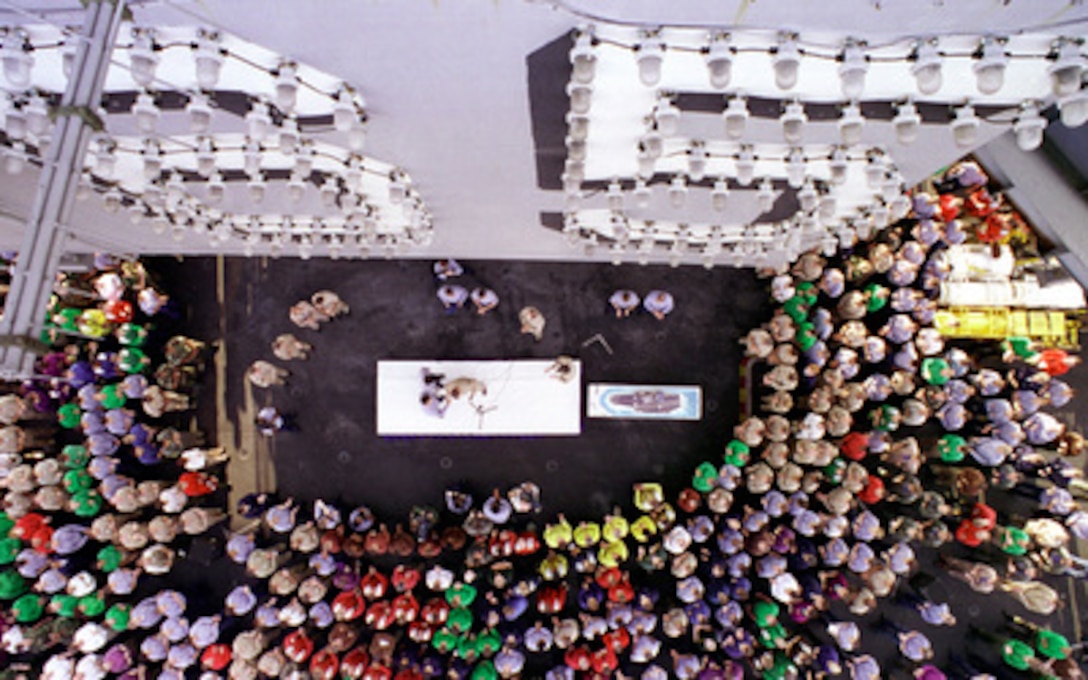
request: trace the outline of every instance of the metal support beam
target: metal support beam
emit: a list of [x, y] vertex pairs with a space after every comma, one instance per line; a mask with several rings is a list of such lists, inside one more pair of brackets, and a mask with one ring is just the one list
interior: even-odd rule
[[0, 335], [8, 340], [0, 345], [0, 376], [9, 379], [32, 374], [35, 355], [34, 348], [43, 328], [45, 316], [60, 258], [65, 249], [65, 238], [75, 194], [92, 130], [82, 112], [92, 112], [98, 107], [116, 38], [125, 10], [126, 0], [91, 0], [87, 5], [82, 37], [66, 92], [62, 98], [50, 145], [39, 178], [35, 201], [26, 225], [23, 241], [0, 323]]

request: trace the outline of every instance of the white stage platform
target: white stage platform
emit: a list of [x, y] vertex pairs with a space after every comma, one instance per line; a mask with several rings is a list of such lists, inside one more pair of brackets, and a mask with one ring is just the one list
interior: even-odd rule
[[[564, 383], [545, 372], [554, 362], [550, 360], [438, 361], [391, 360], [378, 362], [376, 398], [378, 436], [474, 436], [519, 435], [573, 436], [581, 434], [581, 362], [574, 361], [572, 379]], [[419, 401], [424, 389], [422, 374], [424, 369], [444, 375], [447, 383], [461, 376], [485, 382], [487, 392], [472, 399], [471, 404], [467, 397], [453, 399], [442, 417], [427, 412]]]

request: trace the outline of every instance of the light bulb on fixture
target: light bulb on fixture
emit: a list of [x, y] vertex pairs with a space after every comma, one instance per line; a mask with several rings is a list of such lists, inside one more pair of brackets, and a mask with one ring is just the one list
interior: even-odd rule
[[148, 139], [144, 141], [141, 154], [143, 163], [143, 174], [146, 181], [153, 181], [159, 177], [162, 171], [163, 165], [163, 161], [161, 149], [156, 141], [152, 139]]
[[17, 175], [21, 173], [25, 167], [27, 162], [26, 145], [20, 141], [14, 141], [10, 147], [4, 150], [3, 160], [5, 172], [10, 175]]
[[897, 107], [895, 118], [894, 116], [892, 123], [895, 130], [898, 143], [905, 145], [912, 144], [917, 138], [920, 130], [921, 118], [913, 102], [908, 100]]
[[[166, 193], [165, 197], [165, 201], [174, 206], [180, 203], [186, 198], [187, 194], [185, 189], [184, 180], [180, 173], [175, 171], [171, 173], [165, 184]], [[156, 205], [156, 201], [148, 199], [146, 191], [143, 199], [153, 205]]]
[[770, 178], [766, 177], [760, 182], [757, 192], [757, 202], [758, 208], [761, 214], [769, 212], [773, 208], [776, 198], [776, 193]]
[[569, 58], [572, 68], [572, 78], [575, 82], [584, 83], [589, 83], [593, 81], [595, 75], [596, 57], [592, 33], [584, 28], [580, 28], [575, 35], [574, 45], [570, 51]]
[[835, 185], [840, 185], [844, 184], [848, 177], [849, 164], [845, 153], [842, 148], [836, 147], [833, 152], [829, 160], [829, 166], [831, 183]]
[[841, 140], [843, 145], [848, 147], [861, 143], [864, 127], [865, 120], [863, 116], [859, 105], [855, 102], [851, 102], [847, 106], [843, 108], [842, 114], [838, 124]]
[[687, 151], [688, 159], [688, 176], [694, 182], [700, 182], [705, 176], [708, 155], [705, 146], [705, 142], [698, 140], [693, 140], [691, 146]]
[[335, 102], [333, 104], [333, 116], [334, 128], [340, 132], [347, 132], [358, 118], [356, 111], [355, 103], [352, 91], [345, 83], [337, 93]]
[[727, 88], [731, 79], [733, 54], [728, 33], [713, 35], [705, 54], [705, 59], [710, 83], [713, 88], [721, 90]]
[[225, 184], [222, 175], [217, 171], [212, 173], [206, 186], [207, 200], [210, 204], [217, 204], [221, 202], [225, 195]]
[[875, 229], [882, 229], [888, 226], [890, 219], [890, 209], [883, 203], [877, 203], [872, 209], [870, 213]]
[[643, 136], [640, 141], [640, 145], [649, 157], [655, 160], [662, 156], [664, 148], [664, 142], [663, 137], [656, 125], [652, 125]]
[[211, 137], [198, 137], [196, 154], [197, 162], [197, 174], [203, 177], [210, 177], [211, 173], [215, 172], [215, 148], [212, 144]]
[[747, 121], [750, 115], [748, 109], [746, 100], [741, 95], [736, 95], [728, 100], [728, 104], [722, 115], [725, 125], [725, 131], [726, 137], [732, 140], [737, 140], [744, 136]]
[[133, 42], [128, 51], [130, 63], [129, 73], [138, 88], [149, 88], [154, 80], [156, 70], [160, 57], [156, 54], [153, 39], [153, 30], [148, 28], [133, 28]]
[[275, 91], [275, 104], [283, 113], [289, 113], [293, 111], [297, 102], [298, 86], [297, 65], [289, 60], [280, 64], [276, 72]]
[[349, 149], [354, 152], [360, 152], [364, 149], [366, 140], [366, 129], [365, 125], [362, 121], [356, 120], [347, 133], [347, 141]]
[[914, 62], [911, 68], [911, 72], [915, 78], [918, 91], [923, 95], [933, 95], [942, 87], [942, 60], [939, 52], [936, 38], [919, 40], [916, 44], [912, 58]]
[[651, 190], [645, 179], [640, 177], [636, 179], [633, 194], [635, 206], [640, 209], [644, 209], [649, 206], [652, 194]]
[[207, 98], [202, 92], [195, 92], [189, 96], [189, 101], [186, 107], [186, 111], [190, 118], [190, 130], [195, 134], [202, 134], [207, 132], [211, 127], [212, 110]]
[[619, 180], [614, 178], [610, 182], [606, 191], [606, 196], [609, 207], [609, 209], [615, 212], [619, 212], [623, 209], [624, 199], [624, 193]]
[[150, 93], [145, 91], [138, 94], [131, 108], [131, 112], [135, 117], [137, 130], [143, 135], [149, 135], [154, 134], [159, 119], [160, 113], [159, 109], [155, 102], [154, 96]]
[[196, 77], [200, 90], [212, 90], [218, 85], [221, 69], [224, 59], [219, 42], [219, 36], [217, 32], [205, 29], [199, 29], [197, 39], [194, 48], [194, 57], [196, 72]]
[[308, 178], [313, 170], [314, 159], [316, 151], [312, 143], [305, 141], [301, 142], [298, 150], [294, 157], [294, 170], [304, 178]]
[[572, 82], [567, 85], [566, 91], [570, 102], [570, 111], [576, 114], [587, 114], [591, 110], [593, 87], [589, 84]]
[[782, 125], [783, 135], [786, 142], [790, 144], [798, 144], [802, 139], [804, 126], [807, 121], [807, 116], [803, 106], [799, 101], [795, 100], [786, 105], [784, 112], [780, 119]]
[[837, 198], [830, 192], [819, 197], [818, 214], [821, 220], [827, 221], [833, 219], [837, 211]]
[[796, 36], [781, 34], [772, 62], [775, 73], [776, 86], [782, 90], [791, 90], [798, 82], [801, 55], [796, 40]]
[[864, 53], [861, 46], [857, 42], [847, 39], [842, 56], [842, 63], [839, 69], [842, 93], [847, 100], [859, 99], [864, 91], [866, 75], [869, 67]]
[[683, 207], [687, 197], [688, 189], [685, 177], [678, 174], [673, 177], [668, 188], [668, 193], [670, 204], [673, 208], [678, 209]]
[[755, 163], [754, 155], [750, 146], [746, 145], [741, 148], [735, 161], [735, 175], [738, 185], [745, 187], [750, 186], [754, 179]]
[[668, 95], [662, 93], [658, 96], [653, 115], [657, 128], [664, 137], [672, 136], [676, 134], [679, 126], [680, 110], [672, 101]]
[[1061, 122], [1067, 127], [1078, 127], [1088, 121], [1088, 90], [1082, 89], [1073, 94], [1058, 100], [1059, 113]]
[[635, 56], [639, 71], [639, 77], [642, 84], [648, 87], [654, 87], [660, 81], [665, 47], [657, 35], [657, 31], [644, 31], [642, 39], [635, 48]]
[[1081, 86], [1082, 75], [1085, 69], [1085, 58], [1081, 51], [1080, 40], [1064, 38], [1059, 41], [1056, 55], [1053, 63], [1048, 70], [1051, 80], [1053, 93], [1057, 97], [1067, 96], [1076, 92]]
[[625, 248], [621, 243], [613, 243], [610, 248], [611, 257], [611, 261], [614, 266], [618, 266], [622, 264]]
[[21, 140], [26, 137], [28, 130], [27, 116], [24, 110], [15, 106], [12, 101], [5, 113], [4, 126], [4, 132], [9, 139]]
[[584, 162], [568, 158], [564, 164], [564, 173], [571, 182], [580, 184], [585, 178], [585, 167]]
[[272, 125], [272, 120], [267, 104], [259, 101], [254, 101], [251, 105], [250, 111], [246, 114], [245, 119], [248, 137], [259, 142], [264, 140], [269, 133]]
[[289, 157], [294, 155], [297, 151], [300, 135], [298, 124], [294, 117], [287, 117], [283, 121], [279, 130], [278, 141], [278, 145], [280, 153]]
[[30, 84], [31, 74], [34, 59], [31, 53], [32, 48], [24, 32], [17, 28], [9, 28], [0, 48], [0, 60], [2, 60], [5, 77], [11, 85], [19, 89], [24, 89]]
[[568, 135], [577, 140], [583, 141], [588, 137], [589, 119], [587, 116], [568, 112], [566, 115], [566, 120], [568, 127]]
[[578, 140], [568, 135], [564, 140], [566, 145], [568, 158], [580, 161], [584, 161], [586, 158], [587, 142], [584, 140]]
[[976, 87], [981, 94], [990, 95], [997, 93], [1003, 87], [1006, 67], [1009, 59], [1002, 45], [1002, 40], [995, 38], [985, 38], [981, 46], [980, 55], [973, 67], [976, 77]]
[[334, 177], [330, 175], [323, 182], [319, 190], [321, 201], [324, 206], [329, 208], [334, 207], [339, 196], [340, 190], [338, 183]]
[[1033, 102], [1024, 102], [1013, 124], [1013, 128], [1018, 146], [1024, 151], [1031, 151], [1039, 148], [1043, 142], [1047, 121], [1038, 111], [1038, 106]]
[[785, 166], [788, 184], [792, 188], [800, 188], [804, 182], [807, 168], [805, 158], [803, 152], [798, 148], [792, 148], [788, 154], [786, 159]]
[[802, 212], [807, 213], [813, 212], [818, 206], [819, 197], [814, 184], [811, 178], [806, 178], [803, 184], [797, 193], [797, 198]]
[[362, 182], [364, 173], [361, 159], [357, 156], [353, 155], [349, 160], [347, 169], [343, 175], [346, 186], [350, 191], [357, 192], [362, 191]]
[[100, 138], [96, 143], [96, 147], [94, 155], [94, 169], [96, 174], [104, 180], [108, 180], [113, 179], [116, 166], [116, 158], [113, 153], [114, 145], [112, 141], [107, 138]]
[[267, 186], [262, 174], [258, 174], [247, 183], [247, 190], [250, 200], [255, 203], [261, 203], [265, 197]]
[[260, 173], [262, 164], [262, 152], [261, 145], [253, 139], [247, 139], [243, 147], [243, 165], [245, 173], [252, 178]]
[[967, 104], [955, 110], [955, 118], [950, 124], [954, 141], [959, 148], [967, 148], [973, 146], [977, 139], [977, 135], [980, 124], [980, 119], [978, 118], [972, 105]]
[[60, 47], [61, 51], [62, 73], [67, 80], [71, 78], [77, 52], [80, 44], [79, 28], [70, 28], [65, 30]]
[[865, 169], [867, 185], [870, 189], [875, 191], [882, 187], [886, 174], [886, 167], [883, 155], [878, 153], [870, 153]]
[[719, 177], [715, 182], [711, 192], [711, 201], [712, 209], [718, 212], [722, 212], [726, 209], [730, 192], [727, 181], [724, 177]]
[[103, 196], [103, 207], [107, 212], [115, 213], [121, 208], [123, 197], [120, 191], [117, 187], [111, 187]]
[[[49, 110], [46, 100], [40, 93], [34, 92], [28, 99], [23, 108], [26, 116], [26, 123], [27, 129], [33, 136], [40, 137], [47, 133], [50, 127]], [[44, 156], [43, 151], [38, 154]]]

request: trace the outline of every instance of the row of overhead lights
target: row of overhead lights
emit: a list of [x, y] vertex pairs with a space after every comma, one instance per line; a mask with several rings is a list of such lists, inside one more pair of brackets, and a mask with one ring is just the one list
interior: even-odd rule
[[[148, 222], [156, 233], [171, 231], [177, 240], [189, 233], [207, 233], [212, 246], [240, 238], [247, 254], [262, 246], [279, 250], [286, 244], [297, 244], [299, 256], [309, 257], [315, 245], [324, 245], [332, 256], [350, 242], [356, 255], [379, 249], [391, 256], [397, 249], [428, 244], [433, 236], [433, 220], [405, 171], [362, 155], [367, 118], [363, 101], [354, 88], [283, 58], [271, 69], [258, 63], [262, 59], [244, 54], [251, 47], [215, 32], [198, 29], [192, 41], [176, 38], [160, 44], [156, 37], [179, 30], [133, 27], [131, 44], [117, 46], [112, 63], [126, 69], [138, 89], [130, 107], [119, 109], [113, 102], [126, 98], [115, 91], [105, 93], [106, 110], [97, 113], [107, 123], [108, 113], [130, 112], [138, 136], [112, 136], [108, 130], [96, 134], [89, 149], [78, 193], [81, 198], [98, 193], [107, 211], [129, 209], [134, 223]], [[33, 53], [39, 49], [60, 48], [65, 75], [71, 77], [75, 39], [31, 45], [27, 29], [7, 29], [0, 50], [6, 80], [18, 91], [9, 92], [5, 104], [3, 166], [8, 173], [20, 172], [27, 162], [41, 163], [51, 127], [49, 111], [60, 96], [35, 83]], [[261, 204], [269, 193], [296, 205], [314, 188], [327, 215], [264, 215], [236, 214], [218, 209], [232, 186], [244, 187], [249, 203]], [[177, 64], [164, 68], [169, 53], [185, 46], [192, 51], [194, 85], [177, 84]], [[181, 101], [192, 136], [160, 136], [161, 120], [176, 109]], [[227, 83], [221, 76], [225, 63], [233, 59], [268, 75]], [[244, 130], [223, 134], [212, 130], [217, 109], [242, 120]], [[216, 102], [221, 92], [242, 93], [249, 110], [238, 111], [233, 100], [226, 109]], [[309, 133], [343, 132], [350, 151], [318, 140]]]

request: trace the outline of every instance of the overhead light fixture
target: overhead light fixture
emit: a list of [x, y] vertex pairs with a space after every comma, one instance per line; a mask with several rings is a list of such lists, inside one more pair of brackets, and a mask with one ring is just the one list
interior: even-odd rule
[[567, 92], [570, 102], [570, 109], [573, 113], [580, 114], [585, 114], [589, 113], [592, 102], [592, 95], [593, 89], [591, 84], [572, 82], [567, 85]]
[[[171, 173], [165, 184], [166, 194], [165, 200], [172, 206], [179, 204], [184, 200], [187, 194], [185, 187], [184, 180], [180, 172], [175, 171]], [[144, 200], [152, 205], [156, 205], [156, 200], [148, 200], [147, 192], [145, 190]], [[151, 185], [156, 188], [155, 185]]]
[[199, 29], [196, 43], [194, 47], [194, 57], [197, 82], [201, 90], [214, 90], [218, 84], [221, 70], [224, 59], [219, 41], [219, 34], [215, 31], [204, 29]]
[[335, 205], [340, 192], [340, 188], [338, 183], [334, 177], [330, 175], [324, 181], [319, 189], [320, 196], [323, 206], [331, 208]]
[[389, 178], [388, 193], [388, 198], [391, 203], [395, 205], [401, 204], [405, 199], [408, 191], [406, 178], [403, 172], [398, 169], [394, 169], [390, 174]]
[[942, 58], [939, 52], [936, 38], [919, 40], [916, 44], [912, 58], [914, 62], [911, 68], [911, 73], [915, 78], [917, 88], [920, 94], [928, 96], [936, 93], [942, 87]]
[[720, 176], [715, 182], [711, 192], [711, 201], [712, 209], [718, 212], [722, 212], [726, 209], [730, 192], [726, 178]]
[[1039, 148], [1043, 142], [1047, 121], [1039, 112], [1038, 107], [1034, 102], [1024, 102], [1013, 124], [1013, 128], [1018, 146], [1024, 151], [1032, 151]]
[[213, 172], [206, 185], [207, 201], [211, 204], [218, 204], [223, 200], [226, 188], [222, 175], [217, 171]]
[[864, 91], [866, 75], [869, 67], [863, 50], [860, 44], [851, 39], [847, 39], [842, 56], [842, 63], [839, 68], [842, 93], [846, 99], [851, 100], [860, 98]]
[[619, 180], [615, 178], [612, 179], [607, 188], [606, 195], [607, 200], [610, 210], [617, 212], [623, 210], [624, 196], [622, 186]]
[[39, 92], [33, 92], [23, 107], [25, 112], [27, 129], [31, 134], [37, 137], [43, 136], [50, 129], [49, 109], [45, 99]]
[[831, 183], [835, 185], [841, 185], [845, 183], [848, 177], [849, 164], [845, 153], [842, 148], [836, 147], [833, 151], [829, 161], [829, 166]]
[[786, 105], [784, 112], [780, 120], [782, 127], [785, 141], [790, 144], [796, 144], [801, 142], [803, 134], [804, 126], [808, 119], [803, 106], [797, 99]]
[[687, 197], [688, 189], [685, 177], [679, 174], [674, 176], [670, 183], [668, 190], [668, 194], [670, 203], [673, 208], [678, 209], [683, 207]]
[[1082, 126], [1088, 119], [1088, 90], [1082, 89], [1073, 94], [1058, 100], [1059, 113], [1061, 122], [1067, 127], [1072, 128]]
[[586, 157], [587, 142], [584, 140], [577, 140], [569, 135], [564, 139], [568, 158], [580, 161], [584, 161]]
[[137, 130], [144, 135], [153, 135], [156, 129], [160, 114], [159, 109], [155, 102], [154, 96], [150, 93], [145, 91], [138, 94], [131, 108], [131, 112], [135, 117]]
[[623, 244], [615, 241], [610, 247], [610, 252], [612, 256], [611, 262], [615, 266], [620, 266], [622, 263], [625, 249]]
[[973, 146], [977, 139], [977, 135], [980, 124], [980, 119], [978, 118], [972, 105], [967, 104], [955, 110], [955, 118], [950, 124], [954, 140], [957, 146], [961, 148], [967, 148]]
[[661, 134], [666, 137], [676, 135], [679, 126], [680, 109], [674, 104], [669, 96], [661, 92], [658, 96], [654, 111], [654, 119]]
[[642, 84], [648, 87], [654, 87], [660, 82], [665, 46], [659, 38], [657, 30], [644, 30], [642, 34], [642, 38], [635, 48], [635, 56], [639, 71], [639, 77]]
[[146, 89], [152, 86], [159, 61], [159, 57], [156, 53], [153, 40], [154, 34], [151, 28], [133, 28], [133, 42], [128, 51], [130, 63], [130, 75], [138, 87]]
[[760, 183], [757, 192], [757, 204], [761, 214], [767, 213], [773, 208], [776, 197], [776, 193], [770, 178], [764, 177]]
[[255, 140], [248, 138], [243, 146], [243, 164], [245, 173], [251, 177], [257, 176], [261, 172], [262, 160], [262, 146]]
[[700, 140], [693, 140], [690, 147], [687, 152], [688, 158], [688, 176], [694, 182], [700, 182], [705, 177], [707, 161], [707, 153], [704, 142]]
[[818, 214], [821, 219], [826, 221], [834, 218], [837, 212], [837, 199], [833, 193], [829, 192], [819, 197]]
[[12, 86], [19, 89], [25, 89], [30, 83], [34, 58], [31, 53], [32, 48], [25, 33], [21, 29], [15, 28], [9, 28], [0, 48], [0, 60], [2, 60], [5, 77]]
[[725, 133], [727, 137], [732, 140], [737, 140], [744, 136], [747, 121], [750, 116], [745, 98], [738, 95], [728, 99], [728, 104], [722, 115], [725, 125]]
[[572, 67], [572, 78], [575, 82], [587, 84], [592, 82], [595, 76], [596, 56], [592, 33], [587, 29], [583, 28], [576, 31], [574, 45], [571, 50], [569, 57]]
[[186, 107], [186, 111], [190, 118], [190, 130], [196, 134], [202, 134], [207, 132], [211, 127], [212, 110], [207, 97], [202, 92], [194, 92], [189, 97], [189, 101]]
[[976, 87], [981, 94], [990, 95], [997, 93], [1003, 86], [1006, 67], [1009, 59], [1003, 46], [1001, 38], [986, 37], [982, 42], [978, 58], [973, 67], [976, 77]]
[[921, 118], [916, 107], [912, 101], [908, 100], [897, 107], [896, 114], [892, 121], [895, 130], [898, 143], [905, 145], [911, 144], [917, 139], [920, 130]]
[[645, 150], [648, 156], [653, 159], [660, 158], [663, 153], [664, 147], [663, 135], [656, 124], [652, 124], [640, 140], [640, 144]]
[[878, 229], [883, 229], [889, 225], [890, 217], [890, 209], [883, 203], [877, 203], [872, 209], [870, 213], [874, 227]]
[[639, 179], [648, 180], [655, 174], [656, 158], [648, 149], [646, 145], [640, 142], [637, 154], [638, 168], [637, 172]]
[[651, 190], [644, 178], [636, 178], [633, 194], [635, 206], [640, 209], [644, 209], [649, 206], [652, 194]]
[[272, 121], [268, 106], [266, 103], [259, 101], [253, 101], [250, 110], [245, 117], [248, 137], [259, 142], [264, 140], [269, 133], [272, 126]]
[[731, 79], [733, 56], [733, 51], [731, 47], [729, 33], [720, 33], [712, 36], [705, 53], [705, 60], [708, 71], [709, 80], [712, 87], [719, 90], [727, 88]]
[[197, 139], [197, 148], [195, 153], [196, 161], [196, 170], [199, 175], [206, 178], [211, 176], [216, 171], [217, 159], [215, 149], [210, 137], [204, 136]]
[[113, 179], [116, 166], [116, 158], [114, 154], [115, 143], [107, 137], [100, 137], [96, 142], [94, 156], [94, 171], [101, 178], [105, 180], [109, 180]]
[[1085, 58], [1081, 51], [1081, 41], [1068, 38], [1063, 38], [1059, 41], [1054, 63], [1048, 69], [1051, 78], [1053, 94], [1057, 97], [1067, 96], [1074, 93], [1080, 88], [1082, 77], [1085, 67]]
[[312, 172], [316, 151], [312, 143], [302, 139], [299, 144], [299, 148], [294, 157], [294, 163], [293, 170], [299, 174], [304, 178], [308, 178]]
[[841, 117], [838, 124], [842, 144], [848, 147], [861, 143], [864, 127], [865, 120], [861, 112], [860, 106], [856, 102], [852, 102], [843, 108]]
[[276, 72], [275, 93], [276, 106], [284, 113], [289, 113], [293, 111], [297, 102], [298, 87], [297, 64], [291, 61], [284, 61], [279, 66]]
[[786, 159], [785, 166], [788, 183], [791, 188], [800, 188], [805, 179], [807, 168], [805, 157], [801, 149], [797, 148], [792, 148], [788, 154]]
[[796, 36], [791, 34], [780, 34], [778, 43], [773, 58], [773, 64], [776, 86], [782, 90], [789, 90], [795, 87], [798, 80], [801, 55], [796, 42]]
[[744, 145], [739, 152], [735, 162], [735, 171], [737, 183], [741, 186], [745, 187], [750, 186], [754, 179], [755, 161], [753, 152], [750, 146]]

